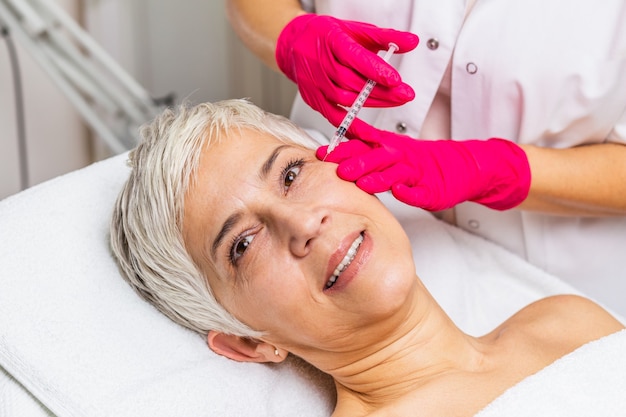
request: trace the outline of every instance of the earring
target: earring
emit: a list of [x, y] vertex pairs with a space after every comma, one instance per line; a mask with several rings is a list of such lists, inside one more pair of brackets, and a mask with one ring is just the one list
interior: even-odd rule
[[275, 348], [274, 352], [275, 356], [279, 356], [279, 352], [277, 348]]

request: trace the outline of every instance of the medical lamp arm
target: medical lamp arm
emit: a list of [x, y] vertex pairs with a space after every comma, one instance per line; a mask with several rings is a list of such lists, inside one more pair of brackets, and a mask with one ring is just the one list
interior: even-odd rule
[[52, 0], [0, 0], [0, 23], [4, 24], [48, 74], [75, 107], [86, 122], [114, 153], [120, 153], [133, 147], [138, 142], [138, 127], [155, 116], [161, 109], [143, 88], [127, 73], [70, 17]]

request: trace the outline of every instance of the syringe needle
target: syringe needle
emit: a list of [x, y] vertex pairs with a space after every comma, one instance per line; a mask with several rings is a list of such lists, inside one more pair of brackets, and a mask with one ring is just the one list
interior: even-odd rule
[[[327, 149], [326, 154], [323, 160], [334, 150], [343, 139], [349, 128], [361, 109], [376, 84], [377, 83], [369, 78], [357, 97], [333, 136]], [[387, 63], [393, 54], [399, 47], [393, 43], [389, 43], [389, 48], [383, 57], [383, 58]]]

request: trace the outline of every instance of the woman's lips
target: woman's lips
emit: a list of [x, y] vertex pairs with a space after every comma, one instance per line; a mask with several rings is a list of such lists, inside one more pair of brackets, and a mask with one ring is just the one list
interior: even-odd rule
[[334, 289], [340, 286], [343, 287], [356, 273], [360, 266], [364, 261], [364, 253], [368, 253], [370, 250], [364, 251], [364, 243], [368, 242], [365, 246], [371, 246], [371, 242], [367, 235], [363, 232], [359, 232], [346, 238], [341, 242], [340, 246], [330, 258], [326, 276], [328, 277], [323, 289], [326, 290]]

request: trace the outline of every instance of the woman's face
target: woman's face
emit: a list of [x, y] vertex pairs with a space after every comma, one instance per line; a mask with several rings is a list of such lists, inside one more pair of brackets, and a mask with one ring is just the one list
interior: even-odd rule
[[237, 136], [205, 148], [202, 153], [198, 172], [192, 181], [185, 200], [184, 221], [184, 240], [194, 260], [205, 273], [218, 301], [233, 315], [254, 329], [266, 332], [265, 340], [301, 355], [312, 350], [343, 349], [358, 331], [361, 343], [367, 343], [368, 334], [380, 341], [381, 333], [399, 325], [407, 314], [416, 279], [409, 242], [401, 227], [390, 213], [377, 199], [335, 176], [336, 165], [317, 160], [312, 150], [295, 145], [287, 145], [268, 135], [243, 129]]

